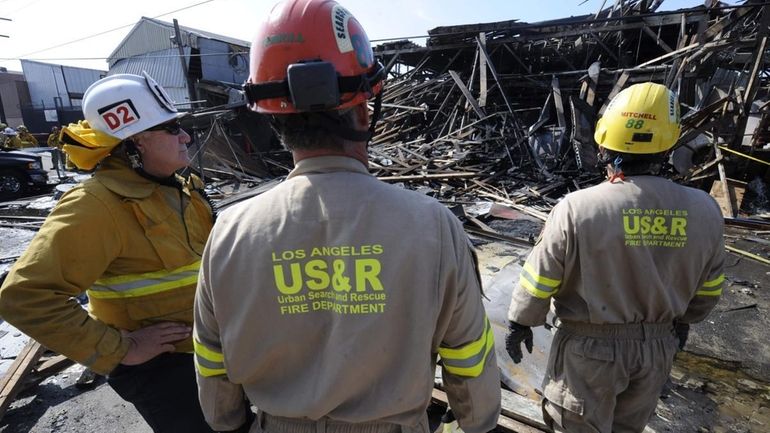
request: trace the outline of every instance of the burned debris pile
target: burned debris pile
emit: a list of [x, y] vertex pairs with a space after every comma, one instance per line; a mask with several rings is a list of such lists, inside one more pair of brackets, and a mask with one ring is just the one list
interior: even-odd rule
[[433, 28], [424, 47], [405, 40], [378, 45], [374, 50], [388, 71], [380, 121], [370, 148], [372, 167], [381, 179], [421, 190], [447, 202], [469, 203], [484, 200], [510, 205], [542, 219], [563, 194], [600, 182], [604, 178], [597, 166], [597, 147], [593, 138], [594, 126], [610, 98], [629, 84], [652, 81], [665, 84], [680, 94], [683, 122], [682, 135], [671, 157], [667, 175], [679, 182], [709, 190], [724, 208], [725, 217], [767, 216], [766, 189], [770, 157], [768, 101], [767, 46], [770, 7], [754, 2], [732, 7], [715, 1], [705, 6], [657, 13], [661, 1], [622, 1], [595, 14], [530, 24], [514, 20], [492, 23]]

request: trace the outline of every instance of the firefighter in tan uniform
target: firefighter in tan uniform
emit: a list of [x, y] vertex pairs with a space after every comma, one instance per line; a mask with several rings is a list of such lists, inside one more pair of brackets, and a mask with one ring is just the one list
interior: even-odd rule
[[[192, 310], [201, 255], [213, 223], [212, 209], [203, 196], [201, 179], [176, 173], [190, 163], [187, 148], [190, 137], [179, 125], [179, 114], [165, 91], [149, 75], [116, 74], [95, 82], [85, 92], [83, 102], [84, 121], [65, 127], [63, 133], [64, 146], [77, 166], [88, 171], [96, 167], [93, 177], [78, 185], [63, 195], [29, 246], [10, 271], [0, 291], [0, 316], [45, 346], [107, 376], [109, 385], [124, 399], [134, 405], [155, 433], [212, 433], [198, 403], [192, 339]], [[85, 292], [89, 299], [88, 311], [82, 308], [76, 299]]]
[[608, 164], [609, 181], [568, 195], [552, 210], [540, 240], [527, 259], [509, 309], [510, 329], [505, 346], [515, 362], [522, 360], [522, 342], [531, 353], [532, 333], [529, 327], [544, 325], [552, 300], [558, 320], [543, 385], [544, 415], [556, 432], [641, 432], [654, 412], [660, 392], [669, 375], [677, 348], [685, 345], [689, 324], [703, 320], [716, 304], [722, 291], [724, 254], [722, 215], [715, 201], [703, 191], [684, 187], [657, 175], [667, 153], [679, 137], [679, 106], [676, 94], [659, 84], [643, 83], [625, 89], [613, 99], [597, 125], [595, 139], [599, 143], [603, 162]]
[[[380, 93], [383, 66], [374, 61], [369, 41], [356, 18], [334, 1], [290, 0], [275, 7], [252, 45], [250, 81], [244, 86], [252, 109], [271, 116], [273, 124], [297, 164], [285, 182], [268, 192], [225, 211], [216, 224], [203, 257], [195, 307], [195, 346], [200, 399], [208, 422], [215, 429], [278, 433], [328, 432], [428, 432], [426, 410], [431, 398], [437, 357], [441, 359], [444, 382], [453, 410], [466, 433], [483, 433], [495, 428], [500, 411], [500, 384], [494, 349], [493, 333], [482, 304], [480, 284], [471, 246], [458, 220], [434, 199], [382, 183], [368, 173], [366, 145], [371, 136], [366, 100]], [[249, 403], [259, 408], [254, 423], [249, 419]]]

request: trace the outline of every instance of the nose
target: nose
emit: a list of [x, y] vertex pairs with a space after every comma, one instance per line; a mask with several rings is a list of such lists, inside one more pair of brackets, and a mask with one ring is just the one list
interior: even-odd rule
[[184, 129], [180, 129], [180, 132], [177, 137], [178, 137], [179, 141], [184, 144], [188, 144], [191, 140], [190, 136]]

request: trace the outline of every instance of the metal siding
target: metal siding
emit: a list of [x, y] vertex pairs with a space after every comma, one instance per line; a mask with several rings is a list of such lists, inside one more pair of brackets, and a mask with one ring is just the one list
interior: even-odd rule
[[54, 98], [59, 96], [64, 104], [69, 104], [69, 97], [68, 97], [60, 65], [56, 65], [30, 61], [26, 60], [21, 60], [22, 69], [29, 89], [31, 103], [36, 107], [42, 108], [44, 106], [48, 108], [55, 108]]
[[110, 65], [110, 70], [120, 60], [143, 54], [150, 52], [155, 52], [172, 48], [171, 38], [174, 34], [173, 28], [166, 27], [146, 18], [142, 18], [139, 23], [135, 26], [117, 49], [113, 52], [108, 60]]
[[69, 93], [83, 94], [89, 86], [107, 74], [107, 71], [88, 69], [66, 66], [62, 66], [63, 74], [66, 81], [66, 86]]
[[55, 108], [54, 97], [60, 97], [63, 105], [68, 106], [72, 104], [69, 93], [82, 94], [93, 83], [107, 72], [103, 71], [22, 60], [22, 67], [29, 90], [31, 103], [37, 108]]
[[[172, 48], [171, 38], [174, 34], [173, 23], [150, 18], [142, 17], [123, 40], [110, 56], [109, 63], [111, 69], [119, 60], [151, 52]], [[250, 46], [249, 42], [180, 25], [182, 46], [198, 48], [202, 40], [213, 40], [220, 41], [240, 47], [247, 51]]]
[[[233, 54], [229, 44], [219, 41], [204, 39], [199, 39], [198, 43], [201, 55], [202, 79], [207, 80], [227, 82], [239, 84], [244, 82], [248, 77], [248, 53], [245, 47], [236, 50], [239, 52], [246, 51], [246, 54]], [[230, 64], [231, 59], [236, 64], [234, 66]]]
[[[123, 73], [127, 73], [141, 75], [144, 70], [159, 83], [163, 88], [167, 90], [172, 99], [177, 103], [189, 101], [187, 85], [178, 55], [178, 48], [174, 48], [155, 52], [147, 53], [146, 56], [140, 56], [123, 59], [115, 63], [109, 70], [107, 75], [113, 75]], [[190, 47], [184, 47], [185, 56], [189, 56], [190, 52]]]

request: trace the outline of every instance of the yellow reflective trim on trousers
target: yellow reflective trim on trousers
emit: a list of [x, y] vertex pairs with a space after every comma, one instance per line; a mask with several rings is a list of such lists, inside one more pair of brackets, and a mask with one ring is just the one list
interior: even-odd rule
[[485, 334], [486, 347], [483, 356], [477, 364], [471, 367], [457, 367], [444, 364], [444, 368], [450, 373], [457, 376], [474, 377], [480, 376], [483, 372], [485, 364], [490, 352], [494, 347], [494, 333], [490, 327]]
[[715, 287], [720, 285], [724, 282], [725, 278], [725, 274], [722, 274], [713, 280], [707, 281], [702, 285], [704, 286], [702, 287], [709, 288]]
[[529, 263], [524, 263], [523, 270], [529, 274], [536, 283], [549, 287], [556, 288], [561, 284], [561, 280], [557, 280], [541, 276], [537, 274], [535, 270]]
[[220, 363], [224, 361], [224, 357], [223, 354], [214, 350], [210, 349], [201, 343], [197, 339], [193, 339], [193, 343], [194, 349], [195, 354], [211, 362]]
[[705, 296], [720, 296], [723, 290], [722, 283], [724, 282], [725, 278], [724, 274], [723, 274], [714, 279], [704, 283], [702, 288], [696, 292], [696, 295]]
[[99, 299], [115, 299], [145, 296], [195, 284], [197, 280], [200, 260], [191, 264], [169, 271], [157, 271], [146, 273], [118, 276], [97, 280], [92, 287], [87, 290], [88, 296]]
[[224, 368], [218, 369], [213, 369], [201, 366], [197, 360], [195, 360], [195, 365], [196, 369], [201, 376], [208, 377], [219, 376], [226, 375], [226, 371]]

